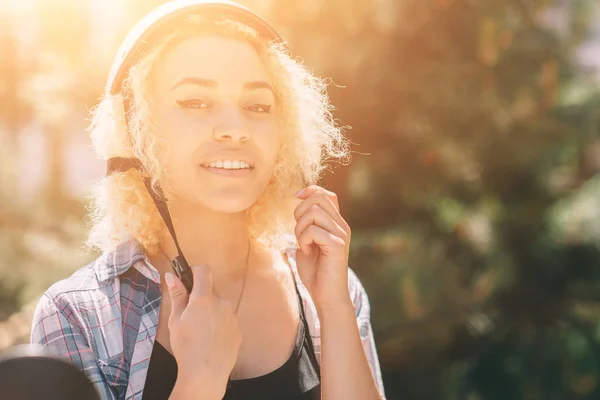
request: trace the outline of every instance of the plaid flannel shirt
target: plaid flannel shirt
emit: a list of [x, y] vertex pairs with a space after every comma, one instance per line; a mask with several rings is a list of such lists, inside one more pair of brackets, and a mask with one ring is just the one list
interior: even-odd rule
[[[37, 305], [32, 324], [31, 342], [47, 346], [54, 354], [64, 357], [84, 372], [94, 385], [103, 400], [141, 400], [157, 329], [161, 300], [160, 275], [151, 264], [137, 242], [132, 241], [123, 244], [112, 251], [106, 252], [95, 261], [77, 271], [71, 276], [52, 285], [42, 296]], [[365, 351], [382, 397], [384, 397], [382, 378], [370, 321], [370, 307], [366, 292], [356, 275], [349, 269], [349, 289], [356, 312], [357, 322]], [[317, 359], [320, 364], [320, 326], [315, 306], [298, 275], [295, 259], [295, 248], [288, 248], [285, 253], [292, 268], [301, 297]]]

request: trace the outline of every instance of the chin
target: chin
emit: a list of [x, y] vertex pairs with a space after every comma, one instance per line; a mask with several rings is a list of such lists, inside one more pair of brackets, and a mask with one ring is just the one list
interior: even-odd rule
[[229, 214], [242, 212], [248, 209], [256, 202], [257, 198], [255, 198], [254, 193], [245, 193], [238, 191], [229, 191], [224, 193], [204, 193], [196, 196], [193, 202], [197, 205], [215, 212]]
[[268, 182], [257, 182], [255, 181], [247, 184], [225, 187], [217, 187], [203, 182], [196, 185], [186, 185], [179, 191], [176, 202], [185, 204], [189, 207], [200, 207], [215, 212], [230, 214], [243, 212], [253, 206], [262, 196], [268, 185]]

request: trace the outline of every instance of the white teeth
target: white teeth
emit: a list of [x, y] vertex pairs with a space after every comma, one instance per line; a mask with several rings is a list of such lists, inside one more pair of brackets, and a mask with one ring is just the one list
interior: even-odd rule
[[247, 163], [243, 161], [235, 160], [220, 160], [218, 161], [214, 161], [207, 164], [206, 165], [212, 168], [235, 169], [249, 169], [250, 165]]

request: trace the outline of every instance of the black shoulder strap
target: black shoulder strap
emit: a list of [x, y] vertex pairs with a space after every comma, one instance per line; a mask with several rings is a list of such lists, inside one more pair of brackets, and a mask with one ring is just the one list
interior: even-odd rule
[[294, 281], [294, 284], [299, 301], [300, 315], [301, 320], [300, 323], [303, 323], [305, 327], [305, 333], [306, 331], [305, 339], [309, 352], [309, 357], [319, 377], [321, 377], [320, 366], [316, 358], [316, 353], [314, 348], [310, 331], [303, 304], [304, 304], [303, 299], [298, 288], [298, 283], [296, 280], [296, 276], [293, 270], [291, 270]]

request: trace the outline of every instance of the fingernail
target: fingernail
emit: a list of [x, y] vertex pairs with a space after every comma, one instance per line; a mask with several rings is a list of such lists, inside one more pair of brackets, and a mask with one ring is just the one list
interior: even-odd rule
[[302, 189], [298, 191], [295, 195], [296, 197], [300, 197], [305, 191], [305, 189]]
[[173, 275], [171, 273], [167, 272], [166, 274], [165, 272], [165, 281], [169, 290], [170, 289], [174, 286], [175, 283]]

